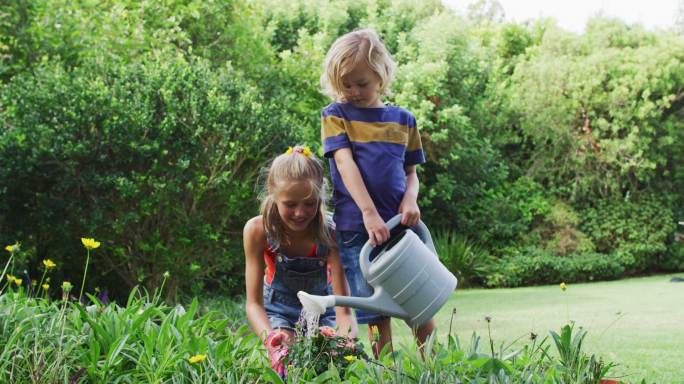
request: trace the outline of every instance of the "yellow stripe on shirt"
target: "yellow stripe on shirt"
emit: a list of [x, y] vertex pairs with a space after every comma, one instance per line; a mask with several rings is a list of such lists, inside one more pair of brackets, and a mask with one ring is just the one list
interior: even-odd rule
[[[363, 143], [374, 142], [383, 142], [403, 145], [408, 147], [410, 131], [413, 136], [417, 135], [417, 130], [408, 128], [407, 126], [391, 122], [376, 122], [370, 123], [358, 121], [347, 121], [338, 117], [332, 116], [328, 116], [322, 119], [323, 129], [323, 139], [334, 136], [346, 133], [350, 141]], [[412, 146], [420, 149], [420, 141], [416, 144], [412, 142]]]
[[329, 137], [337, 136], [345, 133], [346, 129], [347, 121], [341, 118], [334, 116], [330, 115], [322, 118], [322, 139], [324, 140]]

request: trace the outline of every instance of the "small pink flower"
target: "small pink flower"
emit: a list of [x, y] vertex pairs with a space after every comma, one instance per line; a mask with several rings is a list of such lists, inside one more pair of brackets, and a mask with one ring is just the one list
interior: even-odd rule
[[336, 331], [332, 328], [327, 326], [323, 326], [319, 328], [319, 332], [325, 337], [331, 338], [336, 336]]

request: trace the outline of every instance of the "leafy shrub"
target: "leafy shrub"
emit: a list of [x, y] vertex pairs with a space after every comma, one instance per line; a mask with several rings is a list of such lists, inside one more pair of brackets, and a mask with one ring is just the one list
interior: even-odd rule
[[224, 66], [228, 60], [250, 74], [262, 72], [274, 57], [268, 44], [269, 36], [265, 21], [261, 20], [253, 7], [239, 1], [198, 1], [144, 2], [125, 0], [106, 3], [97, 3], [42, 0], [4, 2], [0, 14], [0, 80], [6, 80], [17, 74], [39, 65], [44, 58], [59, 58], [66, 68], [77, 67], [94, 58], [101, 61], [132, 61], [152, 52], [177, 52], [189, 56], [199, 56], [219, 66]]
[[560, 382], [569, 383], [577, 383], [581, 382], [596, 383], [602, 379], [615, 364], [610, 363], [606, 364], [600, 359], [596, 359], [594, 355], [589, 356], [582, 352], [582, 346], [588, 331], [581, 328], [573, 335], [574, 323], [562, 326], [560, 335], [552, 330], [550, 333], [559, 355], [559, 358], [562, 368], [558, 370], [561, 377]]
[[[589, 238], [577, 228], [580, 221], [580, 218], [573, 208], [563, 201], [557, 200], [551, 205], [549, 210], [535, 227], [527, 239], [528, 244], [534, 246], [540, 246], [554, 254], [562, 256], [572, 253], [585, 253], [594, 251], [594, 246], [590, 238]], [[534, 238], [534, 242], [529, 241]]]
[[492, 189], [481, 189], [481, 197], [464, 202], [463, 211], [457, 213], [457, 230], [465, 236], [475, 240], [480, 244], [487, 244], [494, 255], [500, 255], [505, 248], [512, 245], [525, 242], [534, 223], [549, 212], [551, 203], [542, 185], [527, 177], [523, 176], [512, 182], [504, 182]]
[[557, 28], [549, 28], [538, 46], [528, 49], [524, 59], [518, 63], [511, 77], [508, 98], [519, 119], [517, 124], [532, 148], [526, 169], [528, 174], [561, 196], [572, 200], [603, 197], [642, 190], [656, 180], [670, 180], [677, 167], [682, 149], [681, 136], [683, 121], [675, 112], [681, 112], [684, 101], [680, 95], [684, 81], [684, 40], [671, 33], [650, 33], [641, 28], [634, 28], [615, 20], [596, 18], [588, 26], [586, 34], [574, 35]]
[[[88, 307], [66, 300], [53, 301], [28, 297], [21, 290], [0, 295], [0, 372], [0, 382], [21, 384], [41, 382], [98, 383], [121, 382], [172, 383], [283, 382], [269, 366], [261, 340], [244, 325], [235, 329], [234, 322], [241, 322], [215, 310], [202, 313], [196, 299], [188, 307], [162, 305], [158, 299], [132, 292], [125, 307], [97, 303]], [[586, 333], [572, 334], [572, 328], [564, 327], [556, 344], [560, 358], [549, 352], [550, 347], [547, 337], [512, 351], [503, 346], [495, 352], [492, 343], [491, 354], [480, 352], [480, 337], [473, 335], [469, 346], [462, 345], [450, 335], [447, 344], [439, 343], [433, 335], [426, 342], [422, 356], [413, 344], [390, 353], [385, 349], [378, 360], [370, 358], [343, 359], [344, 364], [311, 354], [291, 370], [286, 382], [351, 382], [355, 383], [416, 382], [427, 383], [488, 382], [525, 383], [571, 382], [581, 384], [596, 383], [612, 365], [585, 364], [597, 360], [582, 350], [581, 341]], [[301, 345], [298, 357], [304, 357], [307, 351]]]
[[343, 371], [353, 362], [359, 359], [369, 359], [364, 350], [363, 345], [358, 338], [351, 339], [345, 336], [335, 334], [331, 335], [324, 335], [323, 332], [318, 331], [310, 337], [306, 336], [307, 331], [299, 328], [294, 341], [288, 348], [288, 352], [286, 357], [288, 369], [288, 375], [305, 378], [309, 376], [314, 377], [322, 374], [332, 366]]
[[583, 221], [581, 226], [582, 230], [592, 238], [598, 252], [605, 253], [615, 253], [620, 259], [627, 271], [636, 272], [642, 271], [655, 266], [666, 258], [668, 246], [674, 234], [675, 222], [672, 211], [667, 204], [654, 195], [643, 195], [638, 198], [613, 200], [607, 199], [596, 202], [595, 206], [584, 210], [581, 214]]
[[114, 304], [104, 305], [98, 302], [88, 308], [69, 301], [52, 301], [27, 297], [21, 292], [0, 295], [0, 312], [7, 315], [0, 316], [0, 382], [7, 383], [58, 382], [83, 383], [132, 382], [256, 382], [266, 368], [264, 356], [257, 351], [262, 344], [257, 336], [249, 332], [247, 326], [233, 327], [232, 320], [215, 311], [199, 314], [199, 301], [195, 300], [186, 308], [181, 306], [169, 307], [135, 291], [131, 292], [125, 308]]
[[232, 290], [240, 285], [240, 280], [227, 278], [242, 272], [241, 228], [246, 218], [255, 213], [254, 181], [263, 162], [293, 142], [297, 129], [277, 103], [263, 99], [258, 89], [252, 87], [229, 67], [215, 71], [204, 61], [162, 56], [158, 58], [150, 57], [140, 63], [91, 65], [67, 71], [57, 62], [47, 62], [33, 73], [17, 76], [0, 91], [0, 227], [7, 242], [19, 239], [41, 256], [52, 258], [64, 266], [66, 276], [82, 274], [82, 260], [74, 257], [80, 236], [95, 237], [104, 243], [92, 262], [94, 284], [130, 287], [140, 283], [149, 288], [157, 286], [165, 270], [172, 274], [168, 284], [171, 296], [180, 288], [200, 287], [204, 283], [220, 284], [222, 289]]
[[678, 238], [680, 239], [674, 241], [669, 248], [665, 258], [662, 262], [657, 265], [658, 268], [665, 271], [676, 271], [674, 272], [684, 271], [684, 242], [682, 238]]
[[512, 287], [528, 285], [549, 284], [556, 283], [560, 281], [575, 282], [616, 279], [621, 277], [625, 270], [619, 258], [614, 255], [610, 255], [595, 253], [578, 254], [561, 257], [542, 249], [531, 247], [514, 251], [512, 255], [503, 258], [496, 264], [493, 272], [487, 276], [485, 284], [491, 287]]
[[454, 231], [436, 231], [433, 237], [433, 239], [438, 256], [442, 262], [458, 279], [459, 287], [468, 287], [473, 285], [480, 284], [488, 273], [494, 260], [494, 258], [473, 242], [459, 236]]

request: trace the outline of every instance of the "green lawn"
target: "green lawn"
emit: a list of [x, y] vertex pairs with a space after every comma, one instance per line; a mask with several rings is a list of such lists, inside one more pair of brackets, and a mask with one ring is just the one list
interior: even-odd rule
[[[643, 278], [632, 278], [619, 281], [578, 284], [569, 284], [566, 291], [561, 291], [558, 285], [507, 289], [480, 289], [458, 290], [437, 315], [439, 341], [445, 341], [453, 308], [457, 310], [453, 323], [453, 331], [463, 343], [468, 343], [473, 331], [482, 336], [481, 348], [488, 348], [487, 326], [485, 316], [491, 316], [492, 337], [496, 346], [522, 338], [519, 343], [527, 342], [530, 333], [534, 332], [542, 337], [548, 335], [549, 330], [560, 331], [560, 327], [571, 320], [588, 331], [585, 349], [620, 365], [611, 371], [615, 375], [625, 376], [625, 380], [635, 384], [645, 378], [650, 383], [684, 383], [684, 282], [674, 283], [669, 281], [674, 275], [661, 275]], [[408, 327], [401, 321], [395, 320], [393, 326], [395, 339], [399, 344], [410, 342]], [[366, 330], [361, 329], [364, 340]]]

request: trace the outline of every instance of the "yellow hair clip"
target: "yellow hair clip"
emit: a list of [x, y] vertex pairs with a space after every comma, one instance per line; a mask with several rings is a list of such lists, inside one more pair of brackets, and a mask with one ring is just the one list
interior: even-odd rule
[[287, 154], [298, 153], [308, 158], [312, 157], [312, 152], [309, 147], [305, 146], [296, 146], [294, 147], [288, 147], [288, 148], [285, 153]]

